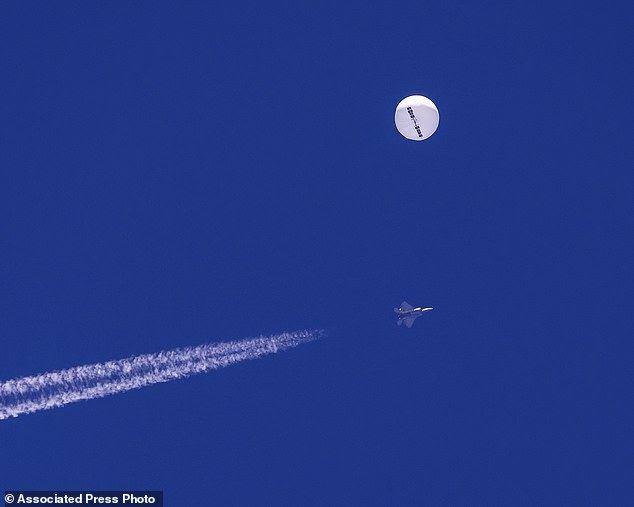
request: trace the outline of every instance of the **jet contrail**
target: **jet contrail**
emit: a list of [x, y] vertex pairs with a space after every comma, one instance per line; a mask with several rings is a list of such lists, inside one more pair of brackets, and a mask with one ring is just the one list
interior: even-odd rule
[[182, 378], [220, 368], [242, 361], [256, 358], [300, 345], [317, 339], [324, 334], [322, 330], [284, 333], [267, 337], [262, 336], [245, 340], [215, 343], [176, 349], [83, 366], [0, 382], [0, 420], [38, 411], [58, 407], [78, 401], [98, 398], [154, 384]]

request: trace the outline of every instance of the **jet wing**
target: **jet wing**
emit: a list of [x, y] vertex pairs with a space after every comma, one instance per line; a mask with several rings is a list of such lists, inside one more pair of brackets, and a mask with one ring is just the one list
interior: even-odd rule
[[405, 301], [403, 301], [400, 307], [401, 310], [404, 311], [408, 311], [413, 309], [414, 307]]
[[405, 324], [407, 328], [411, 328], [417, 316], [415, 317], [407, 317], [403, 319], [403, 321]]

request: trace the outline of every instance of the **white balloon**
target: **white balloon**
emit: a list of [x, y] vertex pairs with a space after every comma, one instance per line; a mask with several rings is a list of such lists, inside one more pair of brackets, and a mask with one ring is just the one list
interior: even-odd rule
[[402, 135], [408, 139], [416, 141], [421, 141], [430, 137], [436, 130], [439, 124], [439, 113], [437, 108], [433, 102], [428, 98], [420, 95], [412, 95], [404, 99], [397, 105], [395, 115], [395, 124], [397, 129]]

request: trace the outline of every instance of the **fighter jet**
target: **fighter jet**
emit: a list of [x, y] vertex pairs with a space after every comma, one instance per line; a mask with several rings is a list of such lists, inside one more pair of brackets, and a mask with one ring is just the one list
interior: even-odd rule
[[411, 305], [405, 301], [403, 301], [399, 308], [394, 308], [394, 312], [398, 315], [397, 325], [404, 323], [407, 328], [411, 328], [414, 322], [422, 313], [433, 309], [431, 308], [425, 308], [419, 307], [415, 308]]

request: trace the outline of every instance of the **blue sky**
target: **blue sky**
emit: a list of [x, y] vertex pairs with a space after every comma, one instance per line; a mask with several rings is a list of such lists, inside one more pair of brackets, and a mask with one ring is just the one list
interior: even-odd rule
[[[1, 344], [0, 380], [169, 348], [309, 328], [326, 328], [328, 337], [287, 352], [201, 376], [0, 422], [0, 488], [164, 489], [166, 505], [630, 505], [634, 499], [632, 446], [632, 193], [633, 189], [631, 7], [626, 1], [589, 6], [557, 1], [540, 4], [388, 2], [381, 6], [354, 1], [314, 3], [16, 3], [1, 6], [0, 53], [4, 70], [0, 83]], [[439, 106], [441, 121], [435, 136], [421, 144], [404, 140], [393, 127], [394, 105], [409, 94], [427, 95]], [[396, 328], [392, 308], [403, 301], [435, 308], [410, 330]]]

